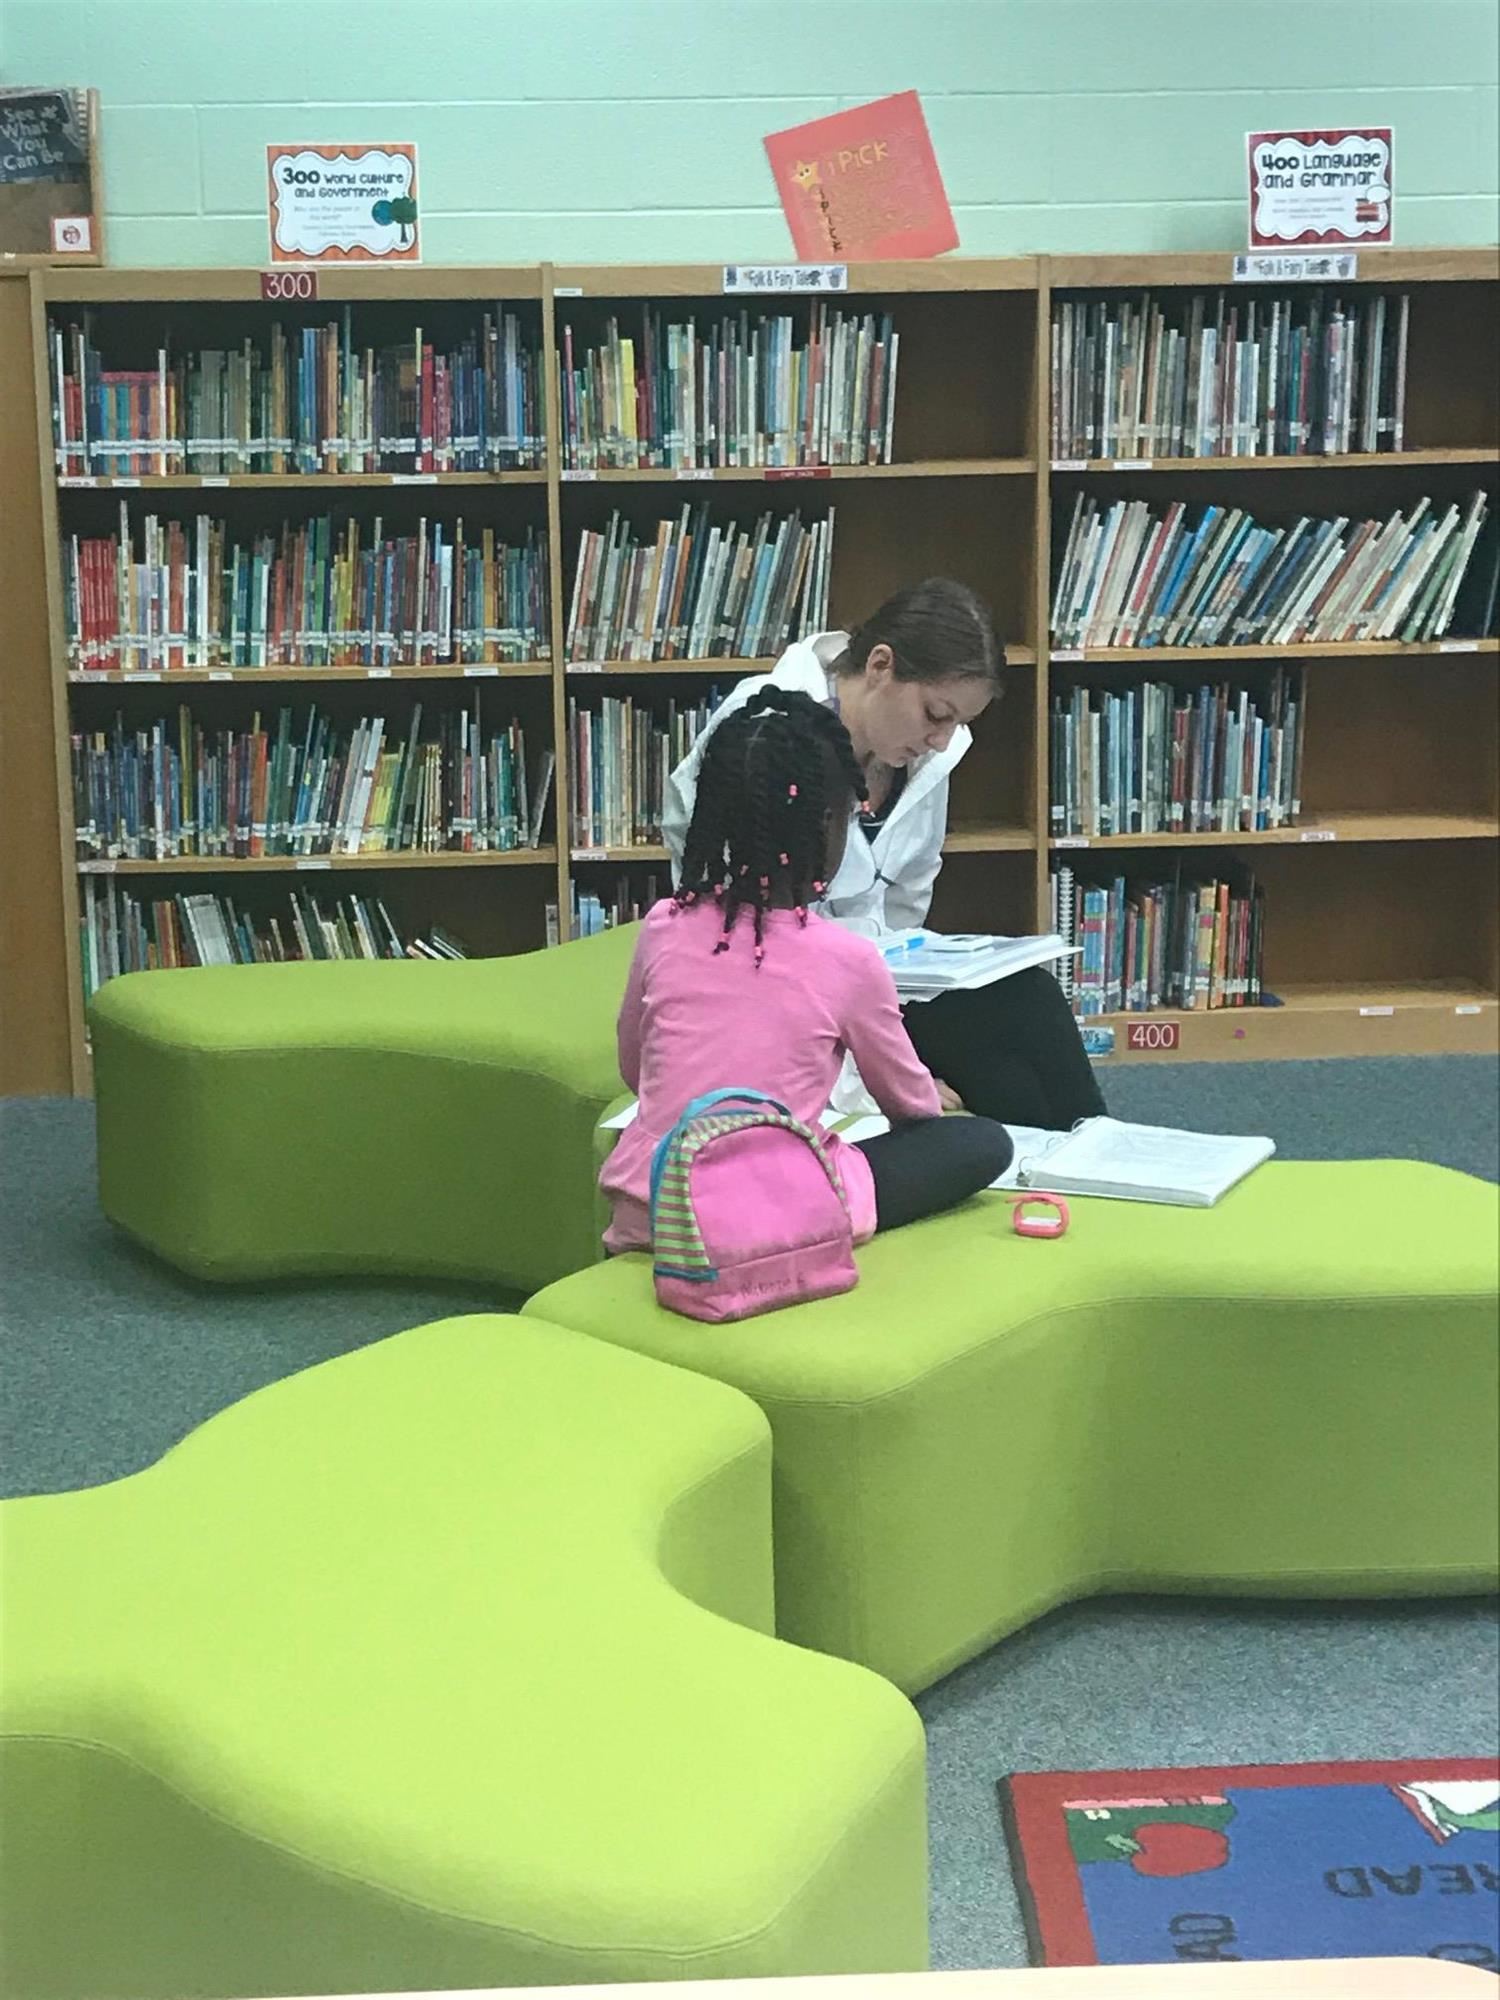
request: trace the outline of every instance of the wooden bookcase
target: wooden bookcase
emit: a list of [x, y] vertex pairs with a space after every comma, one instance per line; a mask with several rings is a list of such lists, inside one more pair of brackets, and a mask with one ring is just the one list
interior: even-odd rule
[[[399, 925], [439, 920], [483, 953], [540, 947], [547, 901], [567, 909], [569, 889], [665, 870], [661, 848], [569, 851], [565, 726], [570, 696], [687, 694], [765, 667], [764, 661], [562, 664], [578, 533], [619, 512], [650, 524], [693, 498], [728, 520], [829, 502], [837, 508], [829, 609], [834, 625], [852, 625], [899, 585], [939, 572], [968, 582], [993, 604], [1006, 646], [1006, 696], [983, 717], [953, 784], [947, 857], [933, 906], [938, 925], [1022, 931], [1044, 927], [1048, 901], [1048, 697], [1053, 685], [1150, 676], [1195, 684], [1255, 663], [1294, 658], [1310, 663], [1303, 822], [1278, 833], [1097, 839], [1090, 849], [1159, 857], [1218, 847], [1252, 864], [1267, 893], [1267, 984], [1280, 1006], [1116, 1018], [1116, 1060], [1129, 1060], [1127, 1018], [1175, 1021], [1184, 1058], [1241, 1058], [1493, 1049], [1500, 1017], [1498, 641], [1096, 652], [1054, 661], [1047, 641], [1054, 505], [1074, 492], [1219, 500], [1274, 510], [1385, 513], [1425, 492], [1443, 500], [1495, 482], [1500, 408], [1492, 362], [1500, 329], [1500, 262], [1494, 252], [1362, 252], [1359, 286], [1397, 286], [1413, 295], [1406, 452], [1363, 456], [1155, 461], [1149, 468], [1049, 463], [1047, 358], [1052, 295], [1215, 290], [1230, 283], [1230, 255], [946, 261], [850, 267], [850, 302], [892, 312], [902, 341], [892, 465], [696, 474], [684, 492], [674, 471], [563, 471], [555, 358], [564, 324], [586, 345], [612, 312], [627, 324], [645, 302], [724, 310], [720, 265], [465, 268], [322, 272], [316, 305], [263, 304], [257, 271], [37, 270], [27, 278], [47, 614], [18, 627], [5, 690], [13, 739], [25, 708], [33, 742], [52, 742], [58, 843], [39, 855], [31, 812], [24, 926], [12, 926], [28, 963], [10, 974], [10, 1014], [46, 1009], [21, 1035], [35, 1079], [9, 1088], [87, 1087], [69, 759], [70, 729], [171, 711], [179, 701], [227, 722], [286, 699], [289, 685], [341, 717], [370, 710], [365, 669], [247, 669], [226, 677], [173, 672], [144, 687], [136, 675], [67, 674], [59, 538], [110, 519], [120, 500], [108, 480], [60, 485], [54, 475], [46, 346], [48, 316], [90, 309], [101, 337], [152, 349], [167, 319], [176, 344], [280, 318], [314, 323], [347, 299], [422, 323], [498, 300], [534, 316], [545, 354], [548, 452], [545, 471], [446, 475], [393, 495], [391, 475], [245, 476], [141, 478], [142, 501], [212, 506], [249, 529], [337, 503], [400, 519], [441, 508], [502, 529], [547, 528], [551, 571], [551, 660], [504, 667], [483, 682], [489, 714], [558, 749], [552, 837], [538, 851], [324, 859], [310, 882], [322, 894], [360, 880], [384, 895]], [[291, 859], [97, 863], [119, 875], [230, 885], [247, 908], [285, 891], [300, 863]], [[382, 711], [399, 720], [412, 700], [464, 681], [463, 667], [395, 667], [378, 692]], [[37, 501], [37, 457], [7, 473], [9, 507]], [[8, 359], [27, 330], [0, 319]]]

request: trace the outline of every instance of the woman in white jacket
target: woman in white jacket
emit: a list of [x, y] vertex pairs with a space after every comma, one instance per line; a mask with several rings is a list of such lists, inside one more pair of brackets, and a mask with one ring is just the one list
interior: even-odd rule
[[[847, 728], [866, 780], [869, 800], [821, 907], [822, 913], [868, 936], [924, 924], [941, 861], [947, 823], [949, 775], [970, 747], [970, 725], [1000, 693], [1001, 653], [988, 609], [972, 591], [949, 579], [931, 579], [894, 595], [853, 633], [829, 632], [791, 645], [768, 676], [751, 676], [736, 686], [717, 711], [709, 731], [768, 682], [800, 690], [835, 708]], [[1066, 1001], [1051, 973], [1039, 968], [974, 991], [949, 994], [907, 1009], [907, 1029], [920, 1056], [945, 1088], [945, 1102], [1006, 1123], [1066, 1129], [1080, 1118], [1103, 1113], [1103, 1101]], [[663, 817], [664, 837], [677, 873], [695, 798], [706, 731], [669, 779]]]

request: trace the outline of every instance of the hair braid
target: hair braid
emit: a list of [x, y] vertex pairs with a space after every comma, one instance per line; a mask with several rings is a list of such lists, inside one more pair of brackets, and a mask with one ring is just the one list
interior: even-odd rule
[[722, 901], [725, 916], [716, 951], [726, 950], [739, 913], [747, 906], [752, 911], [757, 966], [765, 953], [765, 914], [787, 900], [805, 917], [805, 905], [821, 891], [829, 814], [848, 813], [864, 795], [863, 780], [846, 730], [833, 712], [803, 693], [767, 686], [712, 731], [704, 750], [676, 901], [686, 907], [707, 893]]

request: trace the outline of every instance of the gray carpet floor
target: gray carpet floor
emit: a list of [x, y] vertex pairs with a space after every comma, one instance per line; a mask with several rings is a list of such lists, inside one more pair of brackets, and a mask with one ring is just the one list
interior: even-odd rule
[[[1103, 1601], [1066, 1608], [971, 1663], [919, 1700], [929, 1737], [934, 1963], [946, 1967], [1021, 1965], [1026, 1951], [999, 1828], [994, 1782], [1008, 1770], [1489, 1753], [1500, 1750], [1500, 1628], [1491, 1602], [1316, 1607], [1157, 1599]], [[120, 1241], [98, 1213], [94, 1195], [92, 1107], [63, 1099], [0, 1104], [0, 1492], [51, 1492], [122, 1476], [150, 1462], [214, 1411], [276, 1378], [436, 1316], [516, 1303], [473, 1288], [338, 1282], [224, 1290], [191, 1283]], [[1224, 1131], [1270, 1131], [1284, 1157], [1421, 1157], [1500, 1179], [1500, 1068], [1487, 1058], [1448, 1058], [1267, 1065], [1144, 1065], [1109, 1074], [1110, 1108], [1117, 1116]]]

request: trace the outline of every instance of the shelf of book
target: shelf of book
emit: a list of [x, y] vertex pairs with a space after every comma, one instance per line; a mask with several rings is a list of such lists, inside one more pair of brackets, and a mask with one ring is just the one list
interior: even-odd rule
[[1029, 827], [1010, 825], [982, 825], [950, 823], [943, 845], [944, 852], [951, 855], [1033, 851], [1037, 844], [1035, 832]]
[[733, 681], [748, 676], [769, 672], [775, 665], [775, 658], [726, 658], [639, 660], [617, 659], [567, 662], [563, 671], [568, 678], [625, 676], [634, 677], [666, 677], [677, 675], [720, 677]]
[[[1136, 293], [1167, 288], [1221, 289], [1235, 284], [1235, 251], [1172, 253], [1054, 255], [1044, 259], [1045, 274], [1052, 290]], [[1344, 293], [1368, 284], [1444, 285], [1458, 283], [1500, 283], [1500, 251], [1493, 247], [1442, 249], [1381, 249], [1358, 252], [1357, 278], [1335, 287]], [[1245, 294], [1278, 286], [1243, 285]]]
[[[625, 696], [661, 728], [745, 675], [766, 671], [802, 612], [847, 629], [894, 589], [927, 573], [958, 576], [994, 604], [1012, 670], [955, 778], [935, 918], [948, 926], [1029, 929], [1045, 923], [1052, 868], [1092, 860], [1109, 873], [1251, 866], [1263, 887], [1267, 980], [1284, 1006], [1184, 1014], [1181, 1054], [1211, 1058], [1256, 1052], [1340, 1054], [1382, 1046], [1475, 1047], [1494, 1040], [1500, 953], [1490, 887], [1500, 846], [1494, 675], [1500, 637], [1431, 599], [1425, 638], [1085, 647], [1050, 644], [1050, 596], [1074, 501], [1246, 511], [1255, 534], [1400, 510], [1411, 534], [1480, 494], [1494, 518], [1500, 391], [1486, 360], [1500, 336], [1500, 260], [1493, 251], [1360, 252], [1358, 282], [1320, 290], [1353, 301], [1355, 369], [1379, 351], [1372, 329], [1408, 327], [1404, 379], [1383, 363], [1364, 399], [1314, 375], [1332, 442], [1404, 429], [1402, 449], [1161, 455], [1144, 392], [1124, 415], [1142, 455], [1059, 454], [1048, 332], [1063, 303], [1161, 301], [1159, 325], [1234, 325], [1241, 343], [1215, 388], [1220, 430], [1192, 434], [1208, 450], [1250, 414], [1274, 440], [1287, 416], [1233, 405], [1237, 384], [1268, 383], [1257, 318], [1217, 318], [1250, 302], [1318, 288], [1234, 284], [1232, 255], [944, 261], [853, 267], [836, 295], [725, 294], [723, 265], [330, 270], [309, 305], [264, 302], [258, 271], [39, 270], [16, 282], [30, 309], [0, 326], [0, 368], [34, 381], [40, 472], [11, 453], [4, 498], [37, 520], [45, 559], [18, 576], [13, 629], [51, 655], [0, 688], [0, 701], [32, 703], [32, 739], [54, 744], [61, 870], [36, 869], [32, 928], [55, 941], [35, 989], [69, 996], [64, 1037], [55, 1005], [30, 1038], [45, 1087], [85, 1086], [70, 734], [165, 729], [174, 684], [207, 736], [270, 726], [252, 684], [313, 702], [346, 744], [376, 681], [390, 680], [390, 741], [423, 702], [423, 732], [483, 704], [485, 731], [524, 726], [527, 753], [558, 758], [543, 847], [503, 851], [86, 862], [97, 873], [215, 876], [214, 893], [300, 869], [381, 872], [403, 939], [451, 934], [474, 951], [533, 949], [558, 921], [618, 922], [664, 877], [660, 841], [581, 845], [569, 770], [573, 707]], [[1303, 794], [1293, 822], [1250, 832], [1050, 837], [1054, 705], [1099, 669], [1094, 702], [1144, 686], [1245, 688], [1263, 717], [1272, 673], [1306, 665]], [[471, 330], [498, 308], [518, 316], [540, 423], [517, 464], [440, 471], [365, 420], [349, 339], [385, 365], [420, 329], [441, 369], [472, 366]], [[754, 324], [773, 329], [761, 355], [793, 359], [792, 382], [812, 381], [809, 339], [877, 357], [895, 392], [846, 368], [838, 393], [845, 452], [880, 463], [636, 463], [637, 457], [797, 457], [833, 434], [771, 374], [746, 402], [723, 402], [739, 441], [721, 448], [699, 414], [686, 444], [663, 419], [683, 385], [681, 330], [713, 343]], [[660, 584], [650, 551], [714, 532], [751, 556], [809, 534], [814, 589], [778, 599], [758, 624], [730, 594], [705, 608], [699, 630], [742, 635], [730, 658], [627, 659], [627, 651], [678, 650], [676, 606], [649, 628], [639, 591]], [[300, 612], [304, 550], [343, 561], [366, 588], [376, 523], [397, 564], [477, 562], [485, 530], [498, 557], [533, 563], [526, 616], [479, 614], [472, 594], [449, 614], [436, 568], [433, 621], [391, 592], [391, 619]], [[77, 628], [62, 585], [82, 543], [113, 551], [125, 607], [149, 602], [158, 558], [183, 590], [204, 547], [281, 578], [264, 614], [196, 625], [185, 653], [165, 623], [100, 625], [96, 566], [89, 628]], [[279, 447], [244, 398], [286, 391], [249, 353], [279, 322], [291, 356], [305, 334], [337, 380], [327, 423], [294, 405], [303, 471], [231, 469]], [[637, 596], [578, 626], [605, 657], [568, 660], [575, 586], [588, 536], [630, 563]], [[85, 435], [74, 402], [53, 429], [50, 381], [58, 356], [86, 392], [111, 369], [123, 401]], [[604, 372], [631, 339], [653, 368], [636, 421], [611, 420]], [[141, 428], [169, 335], [181, 441]], [[458, 403], [428, 384], [453, 459], [472, 448]], [[622, 822], [594, 798], [595, 825], [651, 832], [649, 795]], [[386, 471], [328, 471], [352, 440]], [[233, 376], [218, 420], [192, 399]], [[170, 448], [194, 470], [138, 470]], [[1360, 317], [1381, 293], [1410, 305]], [[1376, 964], [1369, 937], [1399, 939]]]
[[590, 847], [572, 847], [569, 859], [578, 864], [647, 862], [660, 864], [669, 861], [669, 850], [659, 843], [642, 843], [638, 844]]
[[324, 667], [267, 666], [230, 669], [167, 669], [160, 671], [107, 670], [69, 670], [67, 677], [70, 686], [202, 685], [224, 683], [342, 683], [391, 679], [450, 682], [456, 680], [551, 680], [551, 663], [541, 661], [496, 664], [466, 665], [462, 664]]
[[1150, 668], [1157, 665], [1269, 661], [1328, 663], [1353, 660], [1404, 659], [1425, 660], [1454, 655], [1500, 656], [1500, 639], [1492, 638], [1456, 638], [1408, 644], [1397, 641], [1313, 642], [1267, 645], [1052, 648], [1049, 656], [1053, 665], [1124, 665]]
[[368, 853], [300, 856], [184, 856], [168, 859], [132, 859], [84, 860], [74, 864], [79, 876], [299, 873], [315, 873], [346, 870], [411, 872], [443, 869], [554, 866], [558, 858], [556, 847], [543, 846], [505, 851], [395, 853], [378, 851]]
[[881, 481], [961, 478], [1034, 477], [1038, 466], [1031, 458], [954, 458], [874, 464], [799, 466], [719, 466], [700, 468], [635, 468], [586, 470], [564, 469], [559, 476], [563, 485], [589, 485], [759, 483], [769, 484], [863, 480]]
[[1491, 446], [1451, 448], [1415, 448], [1392, 452], [1310, 453], [1290, 455], [1170, 456], [1073, 460], [1053, 457], [1049, 468], [1054, 474], [1085, 475], [1211, 473], [1215, 474], [1307, 472], [1334, 470], [1384, 471], [1429, 466], [1494, 465], [1497, 451]]
[[476, 488], [546, 486], [549, 475], [543, 470], [528, 469], [492, 472], [390, 473], [335, 473], [143, 474], [131, 477], [98, 475], [60, 476], [56, 482], [59, 492], [153, 490], [200, 491], [280, 491], [297, 490], [330, 491], [401, 487]]
[[1490, 816], [1443, 813], [1347, 813], [1334, 818], [1303, 816], [1295, 825], [1259, 830], [1224, 830], [1161, 832], [1090, 836], [1058, 836], [1048, 840], [1050, 850], [1104, 852], [1142, 848], [1173, 850], [1186, 847], [1332, 844], [1336, 842], [1392, 842], [1470, 840], [1495, 840], [1500, 837], [1500, 819]]
[[[639, 660], [619, 659], [566, 662], [564, 672], [568, 678], [611, 676], [648, 677], [683, 675], [726, 678], [730, 680], [769, 672], [775, 666], [775, 657], [759, 658], [709, 658], [674, 660]], [[1034, 666], [1036, 662], [1035, 648], [1007, 644], [1005, 652], [1004, 666], [1014, 669]]]
[[[1482, 1053], [1493, 1049], [1500, 1022], [1500, 1002], [1493, 991], [1460, 981], [1277, 987], [1275, 1005], [1213, 1010], [1158, 1009], [1148, 1013], [1120, 1013], [1093, 1017], [1089, 1024], [1113, 1031], [1113, 1048], [1095, 1059], [1104, 1069], [1122, 1063], [1205, 1060], [1267, 1061], [1354, 1056]], [[1166, 1047], [1158, 1036], [1141, 1048], [1130, 1046], [1130, 1029], [1145, 1024], [1167, 1028]]]

